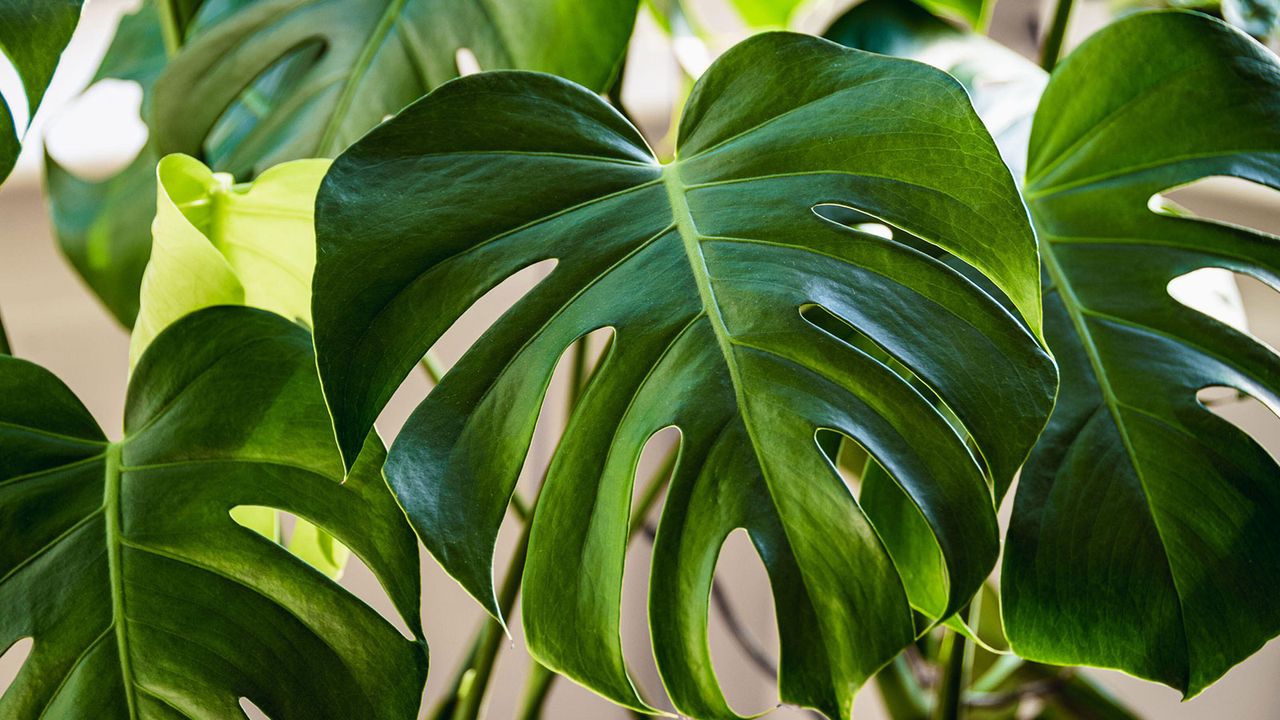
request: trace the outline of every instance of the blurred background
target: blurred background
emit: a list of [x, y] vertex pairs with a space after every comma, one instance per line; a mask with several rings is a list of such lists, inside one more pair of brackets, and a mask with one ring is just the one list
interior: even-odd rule
[[[29, 134], [17, 171], [0, 191], [0, 304], [15, 352], [52, 370], [77, 392], [110, 435], [119, 436], [128, 365], [128, 334], [97, 302], [60, 255], [51, 230], [41, 183], [42, 144], [62, 164], [86, 179], [105, 178], [127, 164], [146, 140], [146, 129], [136, 115], [142, 94], [133, 83], [106, 81], [77, 98], [88, 83], [121, 16], [135, 9], [138, 0], [87, 0], [82, 20]], [[651, 138], [661, 138], [682, 87], [675, 53], [683, 53], [686, 68], [703, 64], [747, 33], [723, 0], [686, 0], [692, 14], [714, 34], [712, 48], [675, 47], [642, 10], [627, 66], [624, 99]], [[1088, 671], [1143, 716], [1157, 720], [1274, 720], [1280, 717], [1280, 642], [1273, 642], [1195, 700], [1183, 704], [1175, 691], [1108, 671]], [[431, 672], [423, 711], [432, 706], [467, 649], [482, 614], [477, 605], [423, 553], [423, 617], [431, 650]], [[743, 533], [728, 539], [717, 569], [739, 621], [767, 655], [776, 656], [776, 632], [766, 575]], [[1202, 215], [1280, 234], [1280, 195], [1240, 182], [1213, 180], [1176, 193], [1178, 202]], [[1192, 284], [1191, 294], [1238, 322], [1242, 307], [1251, 331], [1273, 347], [1280, 347], [1280, 303], [1273, 292], [1254, 280], [1211, 275]], [[731, 636], [723, 613], [713, 610], [711, 644], [718, 674], [734, 707], [746, 715], [776, 707], [774, 681], [751, 662]], [[624, 595], [624, 642], [643, 692], [652, 699], [663, 697], [650, 654], [644, 613], [649, 545], [637, 540], [628, 557]], [[491, 321], [540, 278], [540, 266], [527, 269], [489, 294], [435, 348], [446, 364], [457, 358]], [[1051, 8], [1037, 0], [999, 0], [991, 34], [1017, 51], [1033, 57], [1042, 20]], [[510, 645], [502, 648], [486, 717], [509, 718], [516, 708], [529, 662], [517, 622]], [[557, 719], [625, 718], [629, 715], [563, 678], [554, 685], [545, 717]], [[1245, 429], [1274, 454], [1280, 454], [1280, 421], [1256, 401], [1225, 398], [1214, 409]], [[563, 418], [563, 366], [548, 397], [522, 481], [527, 485], [540, 476]], [[416, 374], [407, 381], [379, 423], [384, 436], [390, 439], [429, 386]], [[1117, 9], [1106, 0], [1077, 2], [1067, 47], [1110, 20]], [[390, 605], [371, 575], [354, 559], [342, 582], [392, 618]], [[796, 28], [818, 33], [849, 1], [817, 0], [800, 10]], [[861, 693], [854, 717], [871, 720], [884, 717], [874, 690]], [[22, 660], [21, 648], [0, 658], [0, 691], [8, 685]], [[11, 67], [0, 60], [0, 91], [20, 87]], [[502, 568], [516, 529], [505, 528], [495, 567]], [[815, 717], [805, 711], [783, 707], [770, 715], [779, 719]], [[661, 448], [651, 446], [642, 464], [655, 465]], [[653, 446], [672, 441], [660, 436]]]

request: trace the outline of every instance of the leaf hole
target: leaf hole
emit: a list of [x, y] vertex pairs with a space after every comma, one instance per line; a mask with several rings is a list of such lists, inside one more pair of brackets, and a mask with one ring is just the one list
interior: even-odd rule
[[[492, 324], [550, 274], [559, 262], [555, 259], [547, 259], [526, 266], [507, 277], [478, 298], [438, 339], [429, 351], [446, 372], [467, 349], [471, 347]], [[399, 387], [380, 415], [376, 425], [385, 437], [395, 437], [407, 419], [430, 388], [423, 372], [415, 370]]]
[[1273, 459], [1280, 463], [1280, 407], [1249, 393], [1233, 387], [1221, 386], [1208, 386], [1199, 390], [1196, 396], [1201, 405], [1245, 433], [1266, 450]]
[[[962, 421], [933, 387], [871, 337], [862, 332], [846, 321], [820, 305], [807, 304], [800, 307], [800, 315], [813, 326], [883, 365], [924, 396], [927, 400], [962, 439], [974, 460], [978, 463], [986, 477], [990, 480], [991, 472], [975, 440]], [[838, 467], [838, 457], [824, 448], [829, 460]]]
[[270, 717], [248, 698], [243, 696], [239, 698], [239, 704], [246, 717], [252, 720], [271, 720]]
[[7, 104], [14, 123], [14, 132], [20, 140], [31, 119], [31, 113], [25, 90], [25, 85], [15, 66], [2, 48], [0, 48], [0, 96]]
[[204, 141], [204, 151], [210, 167], [227, 171], [238, 178], [247, 179], [266, 167], [255, 167], [254, 163], [274, 164], [281, 158], [263, 157], [263, 149], [252, 143], [246, 144], [259, 125], [270, 113], [279, 99], [298, 87], [304, 77], [318, 64], [326, 49], [324, 41], [312, 39], [285, 52], [248, 84], [214, 122]]
[[410, 641], [417, 641], [392, 602], [385, 589], [363, 561], [338, 540], [310, 521], [287, 511], [265, 506], [240, 505], [230, 509], [229, 514], [237, 524], [275, 543], [306, 564], [341, 585], [373, 609]]
[[746, 530], [740, 528], [731, 532], [722, 543], [713, 577], [708, 632], [713, 668], [729, 706], [740, 714], [751, 716], [777, 706], [776, 681], [779, 647], [774, 601], [767, 571]]
[[1210, 176], [1154, 194], [1148, 201], [1148, 207], [1154, 213], [1167, 216], [1188, 218], [1241, 228], [1272, 235], [1280, 235], [1280, 190], [1248, 179], [1229, 176]]
[[[683, 438], [678, 426], [668, 426], [657, 431], [647, 440], [638, 460], [632, 491], [631, 524], [636, 530], [633, 541], [628, 544], [623, 575], [621, 618], [623, 652], [628, 661], [628, 667], [642, 697], [662, 709], [671, 710], [654, 658], [648, 619], [648, 595], [654, 533], [674, 463]], [[650, 500], [648, 511], [641, 514], [640, 506]]]
[[480, 64], [474, 52], [469, 47], [459, 47], [455, 53], [455, 63], [457, 70], [459, 76], [467, 76], [481, 72]]
[[34, 645], [33, 637], [25, 637], [18, 640], [8, 647], [0, 657], [0, 697], [15, 683], [23, 666], [30, 655]]

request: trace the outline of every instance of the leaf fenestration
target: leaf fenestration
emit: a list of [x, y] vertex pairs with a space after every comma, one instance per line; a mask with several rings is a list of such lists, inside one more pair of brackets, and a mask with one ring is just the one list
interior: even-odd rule
[[[989, 274], [1038, 333], [1039, 269], [1025, 210], [992, 142], [956, 82], [928, 66], [854, 51], [814, 38], [778, 33], [756, 36], [723, 56], [698, 82], [683, 117], [676, 161], [660, 166], [635, 129], [590, 91], [547, 74], [490, 72], [450, 82], [375, 130], [336, 160], [317, 198], [318, 259], [313, 301], [319, 367], [342, 447], [350, 454], [412, 365], [472, 302], [520, 268], [555, 257], [556, 269], [484, 334], [410, 418], [390, 453], [386, 474], [431, 553], [495, 615], [491, 564], [494, 545], [554, 365], [573, 340], [606, 326], [615, 337], [569, 422], [534, 515], [524, 586], [524, 624], [537, 660], [622, 704], [644, 709], [628, 677], [619, 639], [621, 577], [635, 464], [648, 437], [666, 426], [680, 427], [682, 447], [656, 541], [650, 612], [659, 667], [677, 709], [699, 717], [736, 717], [718, 688], [706, 644], [707, 592], [721, 542], [735, 528], [746, 527], [771, 576], [783, 644], [780, 685], [783, 699], [845, 717], [857, 687], [915, 636], [910, 609], [918, 600], [814, 439], [818, 429], [833, 429], [857, 440], [895, 475], [933, 530], [947, 563], [948, 587], [925, 611], [944, 618], [967, 600], [993, 565], [998, 542], [990, 483], [1010, 477], [1040, 429], [1054, 394], [1053, 366], [1031, 333], [989, 296], [944, 264], [904, 244], [829, 222], [812, 209], [826, 203], [848, 204], [959, 256]], [[800, 312], [815, 304], [857, 329], [942, 397], [978, 443], [978, 458], [931, 402], [881, 362], [813, 324]]]

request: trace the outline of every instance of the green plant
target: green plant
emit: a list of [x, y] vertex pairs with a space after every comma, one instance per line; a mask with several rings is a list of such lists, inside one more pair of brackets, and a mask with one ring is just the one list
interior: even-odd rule
[[[133, 335], [124, 438], [110, 442], [64, 384], [29, 361], [0, 355], [0, 651], [29, 636], [34, 648], [0, 704], [0, 717], [235, 717], [245, 697], [271, 717], [416, 717], [428, 663], [420, 621], [417, 540], [490, 613], [430, 717], [478, 718], [516, 596], [533, 665], [519, 717], [538, 718], [558, 674], [640, 714], [662, 704], [635, 689], [620, 640], [623, 557], [632, 541], [653, 543], [647, 610], [654, 655], [671, 706], [692, 718], [735, 718], [714, 671], [706, 633], [713, 604], [735, 622], [714, 570], [727, 535], [744, 528], [766, 567], [777, 610], [779, 655], [748, 646], [786, 702], [849, 718], [856, 692], [873, 678], [893, 718], [1012, 718], [1034, 697], [1047, 718], [1134, 718], [1074, 666], [1112, 667], [1195, 695], [1280, 632], [1279, 466], [1253, 438], [1208, 410], [1196, 393], [1220, 385], [1280, 408], [1280, 357], [1256, 340], [1173, 299], [1169, 284], [1200, 268], [1227, 268], [1280, 288], [1280, 238], [1196, 217], [1162, 195], [1207, 176], [1232, 176], [1280, 190], [1280, 59], [1224, 21], [1188, 11], [1141, 12], [1102, 28], [1059, 62], [1072, 2], [1060, 1], [1036, 65], [984, 35], [991, 3], [867, 0], [833, 20], [823, 39], [785, 31], [754, 34], [691, 76], [670, 140], [643, 135], [620, 100], [629, 37], [639, 7], [688, 43], [710, 41], [684, 1], [154, 0], [125, 19], [96, 76], [138, 81], [151, 140], [120, 176], [91, 183], [48, 160], [47, 188], [61, 247], [89, 286]], [[80, 8], [0, 0], [0, 40], [36, 106]], [[429, 351], [476, 301], [518, 271], [551, 260], [555, 267], [445, 371]], [[569, 420], [533, 497], [515, 490], [554, 369], [569, 357]], [[419, 366], [435, 385], [385, 452], [373, 426], [393, 392]], [[351, 552], [371, 567], [408, 629], [409, 638], [336, 583]], [[655, 474], [636, 486], [640, 454], [658, 432], [674, 426], [680, 437]], [[747, 24], [784, 26], [798, 2], [738, 1]], [[494, 577], [498, 529], [511, 512], [523, 527], [505, 575]], [[599, 330], [609, 339], [593, 363], [586, 338]], [[1014, 503], [1005, 539], [996, 520], [1001, 502]], [[281, 547], [281, 512], [295, 516], [288, 547]]]

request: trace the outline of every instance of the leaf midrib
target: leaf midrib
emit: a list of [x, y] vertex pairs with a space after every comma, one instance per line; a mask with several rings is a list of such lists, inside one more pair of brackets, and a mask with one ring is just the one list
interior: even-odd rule
[[1121, 412], [1122, 404], [1115, 393], [1084, 314], [1090, 310], [1080, 300], [1055, 255], [1050, 238], [1046, 238], [1042, 249], [1043, 264], [1055, 287], [1089, 361], [1105, 405], [1112, 418], [1125, 449], [1126, 455], [1135, 473], [1151, 520], [1161, 546], [1161, 552], [1170, 580], [1174, 587], [1185, 658], [1183, 664], [1187, 677], [1183, 679], [1189, 682], [1191, 655], [1182, 596], [1168, 551], [1168, 545], [1157, 514], [1151, 504], [1150, 493], [1138, 459], [1138, 455], [1130, 437]]
[[349, 110], [354, 100], [355, 91], [376, 56], [381, 50], [392, 30], [399, 21], [399, 17], [407, 0], [389, 0], [388, 4], [346, 79], [343, 89], [317, 146], [318, 154], [322, 156], [332, 155], [343, 148], [331, 148], [343, 119]]
[[105, 529], [108, 559], [110, 590], [118, 656], [130, 719], [138, 717], [135, 680], [132, 669], [128, 640], [121, 545], [122, 529], [122, 508], [120, 500], [122, 480], [121, 464], [122, 444], [114, 442], [106, 451], [104, 478], [104, 497]]

